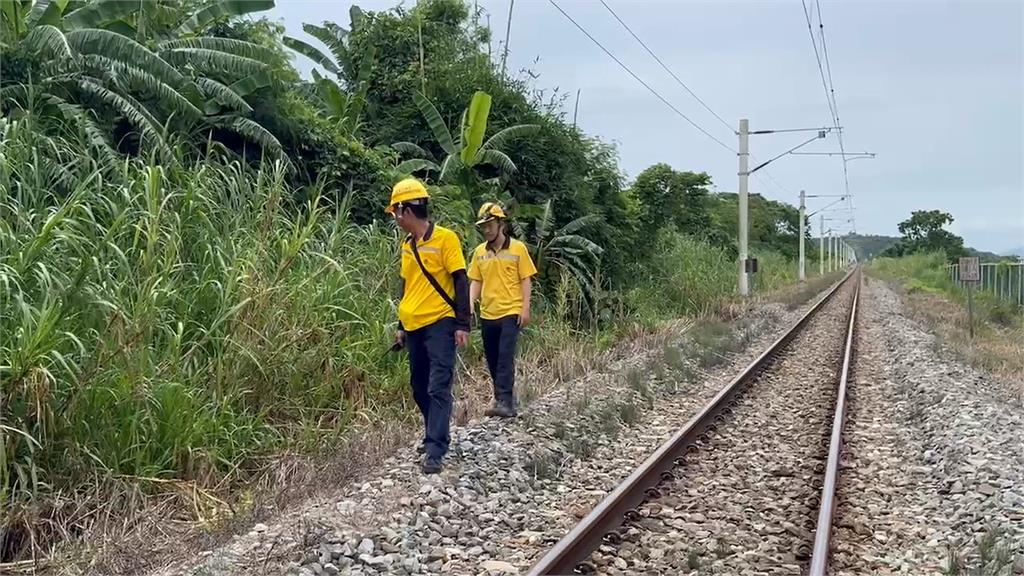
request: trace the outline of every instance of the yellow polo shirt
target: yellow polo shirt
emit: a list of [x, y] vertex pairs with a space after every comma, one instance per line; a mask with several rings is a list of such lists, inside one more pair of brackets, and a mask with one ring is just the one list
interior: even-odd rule
[[537, 271], [525, 245], [520, 241], [507, 237], [504, 246], [496, 252], [488, 251], [486, 242], [479, 245], [473, 252], [468, 275], [471, 280], [481, 282], [481, 318], [489, 320], [493, 320], [521, 313], [523, 305], [522, 293], [520, 287], [521, 281], [534, 275]]
[[[399, 320], [406, 331], [412, 331], [422, 328], [447, 317], [455, 318], [455, 313], [451, 306], [439, 295], [423, 274], [412, 251], [410, 236], [402, 243], [401, 276], [404, 281], [404, 290], [398, 311]], [[455, 301], [454, 281], [451, 273], [467, 269], [458, 236], [452, 230], [432, 224], [424, 238], [417, 243], [417, 250], [425, 267], [449, 296]]]

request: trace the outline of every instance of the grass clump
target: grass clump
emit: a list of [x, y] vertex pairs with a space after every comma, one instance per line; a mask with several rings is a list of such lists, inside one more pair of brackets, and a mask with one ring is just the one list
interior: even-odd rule
[[711, 348], [718, 347], [721, 343], [732, 335], [733, 329], [728, 323], [714, 319], [707, 319], [698, 323], [690, 332], [690, 337], [691, 341], [699, 346], [706, 348]]
[[687, 557], [687, 568], [690, 570], [699, 570], [702, 566], [701, 558], [699, 553], [695, 550], [689, 550]]
[[[654, 392], [652, 387], [639, 368], [634, 367], [627, 370], [626, 379], [628, 387], [634, 397], [639, 399], [649, 408], [653, 407], [654, 399]], [[660, 381], [657, 374], [654, 376]], [[656, 364], [655, 368], [661, 365]]]
[[523, 408], [530, 406], [538, 397], [538, 392], [536, 386], [527, 381], [519, 385], [518, 400], [520, 404]]
[[588, 459], [593, 456], [596, 450], [595, 444], [589, 439], [582, 435], [575, 435], [566, 439], [565, 445], [566, 451], [579, 459], [584, 460]]
[[780, 290], [778, 294], [773, 299], [785, 305], [786, 309], [790, 311], [794, 310], [807, 303], [816, 296], [822, 293], [825, 289], [841, 279], [846, 272], [841, 270], [809, 278], [803, 283], [797, 286], [793, 286]]
[[682, 349], [678, 346], [667, 344], [662, 348], [662, 359], [665, 366], [676, 372], [681, 371], [686, 365], [686, 361]]
[[550, 449], [540, 446], [535, 446], [524, 464], [524, 468], [528, 474], [536, 480], [550, 480], [557, 479], [562, 474], [561, 458], [560, 454]]
[[640, 413], [634, 396], [632, 394], [622, 399], [618, 403], [618, 420], [623, 424], [630, 425], [638, 421]]
[[[0, 272], [5, 288], [0, 297], [4, 404], [2, 418], [7, 432], [0, 461], [0, 501], [29, 500], [41, 491], [89, 480], [99, 470], [114, 477], [177, 477], [209, 484], [286, 444], [310, 451], [324, 441], [323, 429], [342, 430], [359, 409], [404, 397], [402, 361], [382, 353], [390, 339], [396, 234], [391, 229], [350, 225], [345, 205], [323, 206], [316, 198], [296, 212], [284, 210], [289, 196], [281, 169], [268, 168], [250, 176], [239, 164], [205, 164], [187, 172], [155, 165], [127, 164], [118, 181], [99, 171], [81, 175], [81, 188], [58, 203], [38, 189], [14, 195], [0, 186]], [[31, 171], [33, 166], [11, 162], [9, 169]]]
[[[698, 239], [662, 231], [658, 235], [649, 252], [650, 258], [641, 272], [646, 281], [627, 293], [627, 301], [640, 318], [651, 319], [680, 316], [702, 316], [719, 309], [734, 297], [736, 281], [736, 256], [726, 248]], [[773, 290], [795, 281], [796, 266], [783, 255], [769, 250], [760, 250], [758, 254], [760, 271], [754, 283], [754, 288], [757, 292]]]
[[944, 575], [949, 576], [1011, 576], [1016, 569], [1024, 569], [1024, 558], [1019, 553], [1014, 551], [1012, 543], [1009, 539], [1001, 530], [992, 528], [976, 540], [976, 547], [972, 550], [966, 550], [961, 546], [951, 546], [948, 550], [947, 560]]
[[571, 401], [571, 411], [578, 416], [585, 414], [591, 405], [592, 399], [588, 393], [584, 392], [574, 396]]
[[614, 399], [609, 399], [591, 410], [589, 419], [594, 423], [594, 427], [596, 432], [612, 438], [616, 437], [621, 426], [619, 402]]

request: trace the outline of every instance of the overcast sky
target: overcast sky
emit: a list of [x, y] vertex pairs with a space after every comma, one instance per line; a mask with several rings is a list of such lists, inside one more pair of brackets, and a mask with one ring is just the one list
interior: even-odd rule
[[[876, 152], [878, 157], [848, 162], [858, 232], [897, 235], [897, 223], [917, 209], [945, 209], [957, 219], [951, 228], [974, 247], [1003, 253], [1024, 245], [1024, 1], [999, 2], [821, 2], [821, 13], [846, 150]], [[800, 0], [763, 2], [607, 0], [609, 5], [689, 88], [732, 126], [749, 117], [751, 130], [800, 128], [830, 124], [830, 113]], [[652, 163], [666, 162], [681, 170], [708, 171], [718, 190], [736, 190], [737, 157], [694, 128], [619, 67], [546, 0], [516, 0], [512, 20], [508, 70], [532, 69], [537, 87], [572, 93], [580, 89], [579, 123], [587, 132], [617, 144], [623, 168], [631, 178]], [[735, 149], [737, 137], [672, 79], [597, 0], [556, 0], [558, 4], [639, 76], [688, 117]], [[841, 194], [844, 188], [839, 157], [785, 156], [764, 169], [771, 175], [751, 178], [750, 191], [796, 204], [799, 189], [811, 194]], [[301, 23], [332, 20], [348, 28], [348, 1], [280, 0], [270, 17], [282, 20], [290, 34], [315, 42], [301, 31]], [[794, 133], [751, 136], [751, 153], [763, 161], [803, 141], [808, 135]], [[490, 16], [495, 53], [504, 37], [509, 1], [479, 0]], [[838, 141], [833, 135], [801, 150], [837, 151]], [[395, 7], [396, 1], [358, 1], [364, 11]], [[312, 63], [298, 56], [297, 67], [307, 71]], [[811, 199], [810, 212], [827, 201]]]

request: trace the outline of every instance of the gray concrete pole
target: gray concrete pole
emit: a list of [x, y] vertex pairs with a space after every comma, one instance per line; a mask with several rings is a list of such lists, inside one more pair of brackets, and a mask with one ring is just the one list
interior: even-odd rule
[[799, 238], [799, 252], [798, 279], [802, 283], [806, 280], [805, 267], [805, 190], [800, 190], [799, 218], [798, 232]]
[[824, 275], [825, 255], [825, 250], [824, 245], [825, 241], [824, 232], [824, 215], [820, 215], [819, 218], [819, 275]]
[[748, 281], [748, 276], [746, 272], [746, 263], [748, 256], [748, 163], [749, 152], [748, 145], [749, 119], [741, 119], [739, 125], [739, 143], [738, 154], [739, 162], [738, 175], [739, 179], [738, 188], [739, 220], [738, 226], [739, 252], [739, 272], [738, 287], [740, 296], [747, 296], [749, 292]]
[[833, 245], [836, 243], [832, 240], [835, 238], [829, 230], [828, 235], [828, 272], [834, 271], [833, 264], [833, 257], [831, 257], [831, 253], [833, 253]]

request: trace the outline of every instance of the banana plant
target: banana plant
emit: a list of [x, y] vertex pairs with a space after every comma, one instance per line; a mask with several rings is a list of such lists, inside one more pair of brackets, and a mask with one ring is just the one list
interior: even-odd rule
[[185, 133], [215, 127], [234, 131], [275, 155], [283, 153], [275, 136], [246, 116], [252, 111], [244, 97], [263, 85], [268, 69], [261, 61], [268, 51], [255, 44], [239, 40], [200, 35], [218, 20], [272, 8], [274, 0], [213, 0], [192, 13], [182, 12], [178, 4], [159, 0], [136, 2], [101, 0], [89, 3], [65, 0], [4, 0], [0, 5], [0, 48], [10, 54], [30, 54], [36, 57], [23, 77], [4, 77], [0, 83], [0, 101], [10, 110], [30, 110], [51, 118], [54, 130], [66, 130], [68, 126], [81, 126], [98, 146], [108, 139], [92, 137], [103, 132], [94, 120], [93, 107], [113, 110], [135, 128], [142, 143], [156, 150], [163, 158], [173, 161], [171, 126], [176, 126]]
[[[293, 37], [285, 36], [282, 42], [290, 49], [308, 58], [328, 72], [334, 75], [337, 80], [327, 78], [315, 69], [312, 72], [315, 90], [321, 108], [330, 119], [336, 123], [343, 133], [350, 137], [356, 137], [361, 126], [362, 112], [365, 106], [369, 83], [376, 60], [376, 49], [372, 45], [364, 54], [360, 62], [355, 82], [350, 91], [344, 90], [338, 81], [343, 76], [343, 67], [350, 64], [349, 48], [347, 42], [349, 31], [333, 23], [325, 23], [324, 27], [308, 24], [303, 25], [303, 30], [329, 47], [330, 56], [308, 43]], [[359, 6], [351, 6], [350, 17], [354, 29], [362, 22], [364, 15]]]
[[478, 187], [480, 180], [475, 168], [482, 165], [488, 165], [497, 169], [498, 177], [482, 181], [483, 185], [500, 189], [502, 184], [517, 170], [515, 163], [502, 149], [512, 140], [535, 133], [541, 128], [537, 125], [525, 124], [506, 127], [485, 140], [491, 104], [491, 95], [478, 90], [473, 96], [469, 106], [464, 112], [455, 139], [434, 105], [420, 92], [413, 93], [414, 101], [434, 135], [437, 144], [447, 155], [439, 165], [424, 148], [410, 142], [398, 142], [391, 146], [401, 154], [414, 156], [397, 165], [396, 171], [405, 174], [426, 171], [436, 172], [438, 181], [442, 183], [460, 184], [469, 192]]
[[553, 228], [554, 216], [551, 198], [544, 205], [543, 214], [536, 220], [534, 236], [529, 246], [538, 270], [542, 276], [550, 275], [553, 269], [557, 275], [567, 274], [574, 280], [588, 298], [593, 296], [597, 287], [596, 279], [600, 266], [600, 258], [604, 250], [598, 245], [578, 233], [601, 220], [601, 215], [592, 214], [580, 217], [557, 229]]

